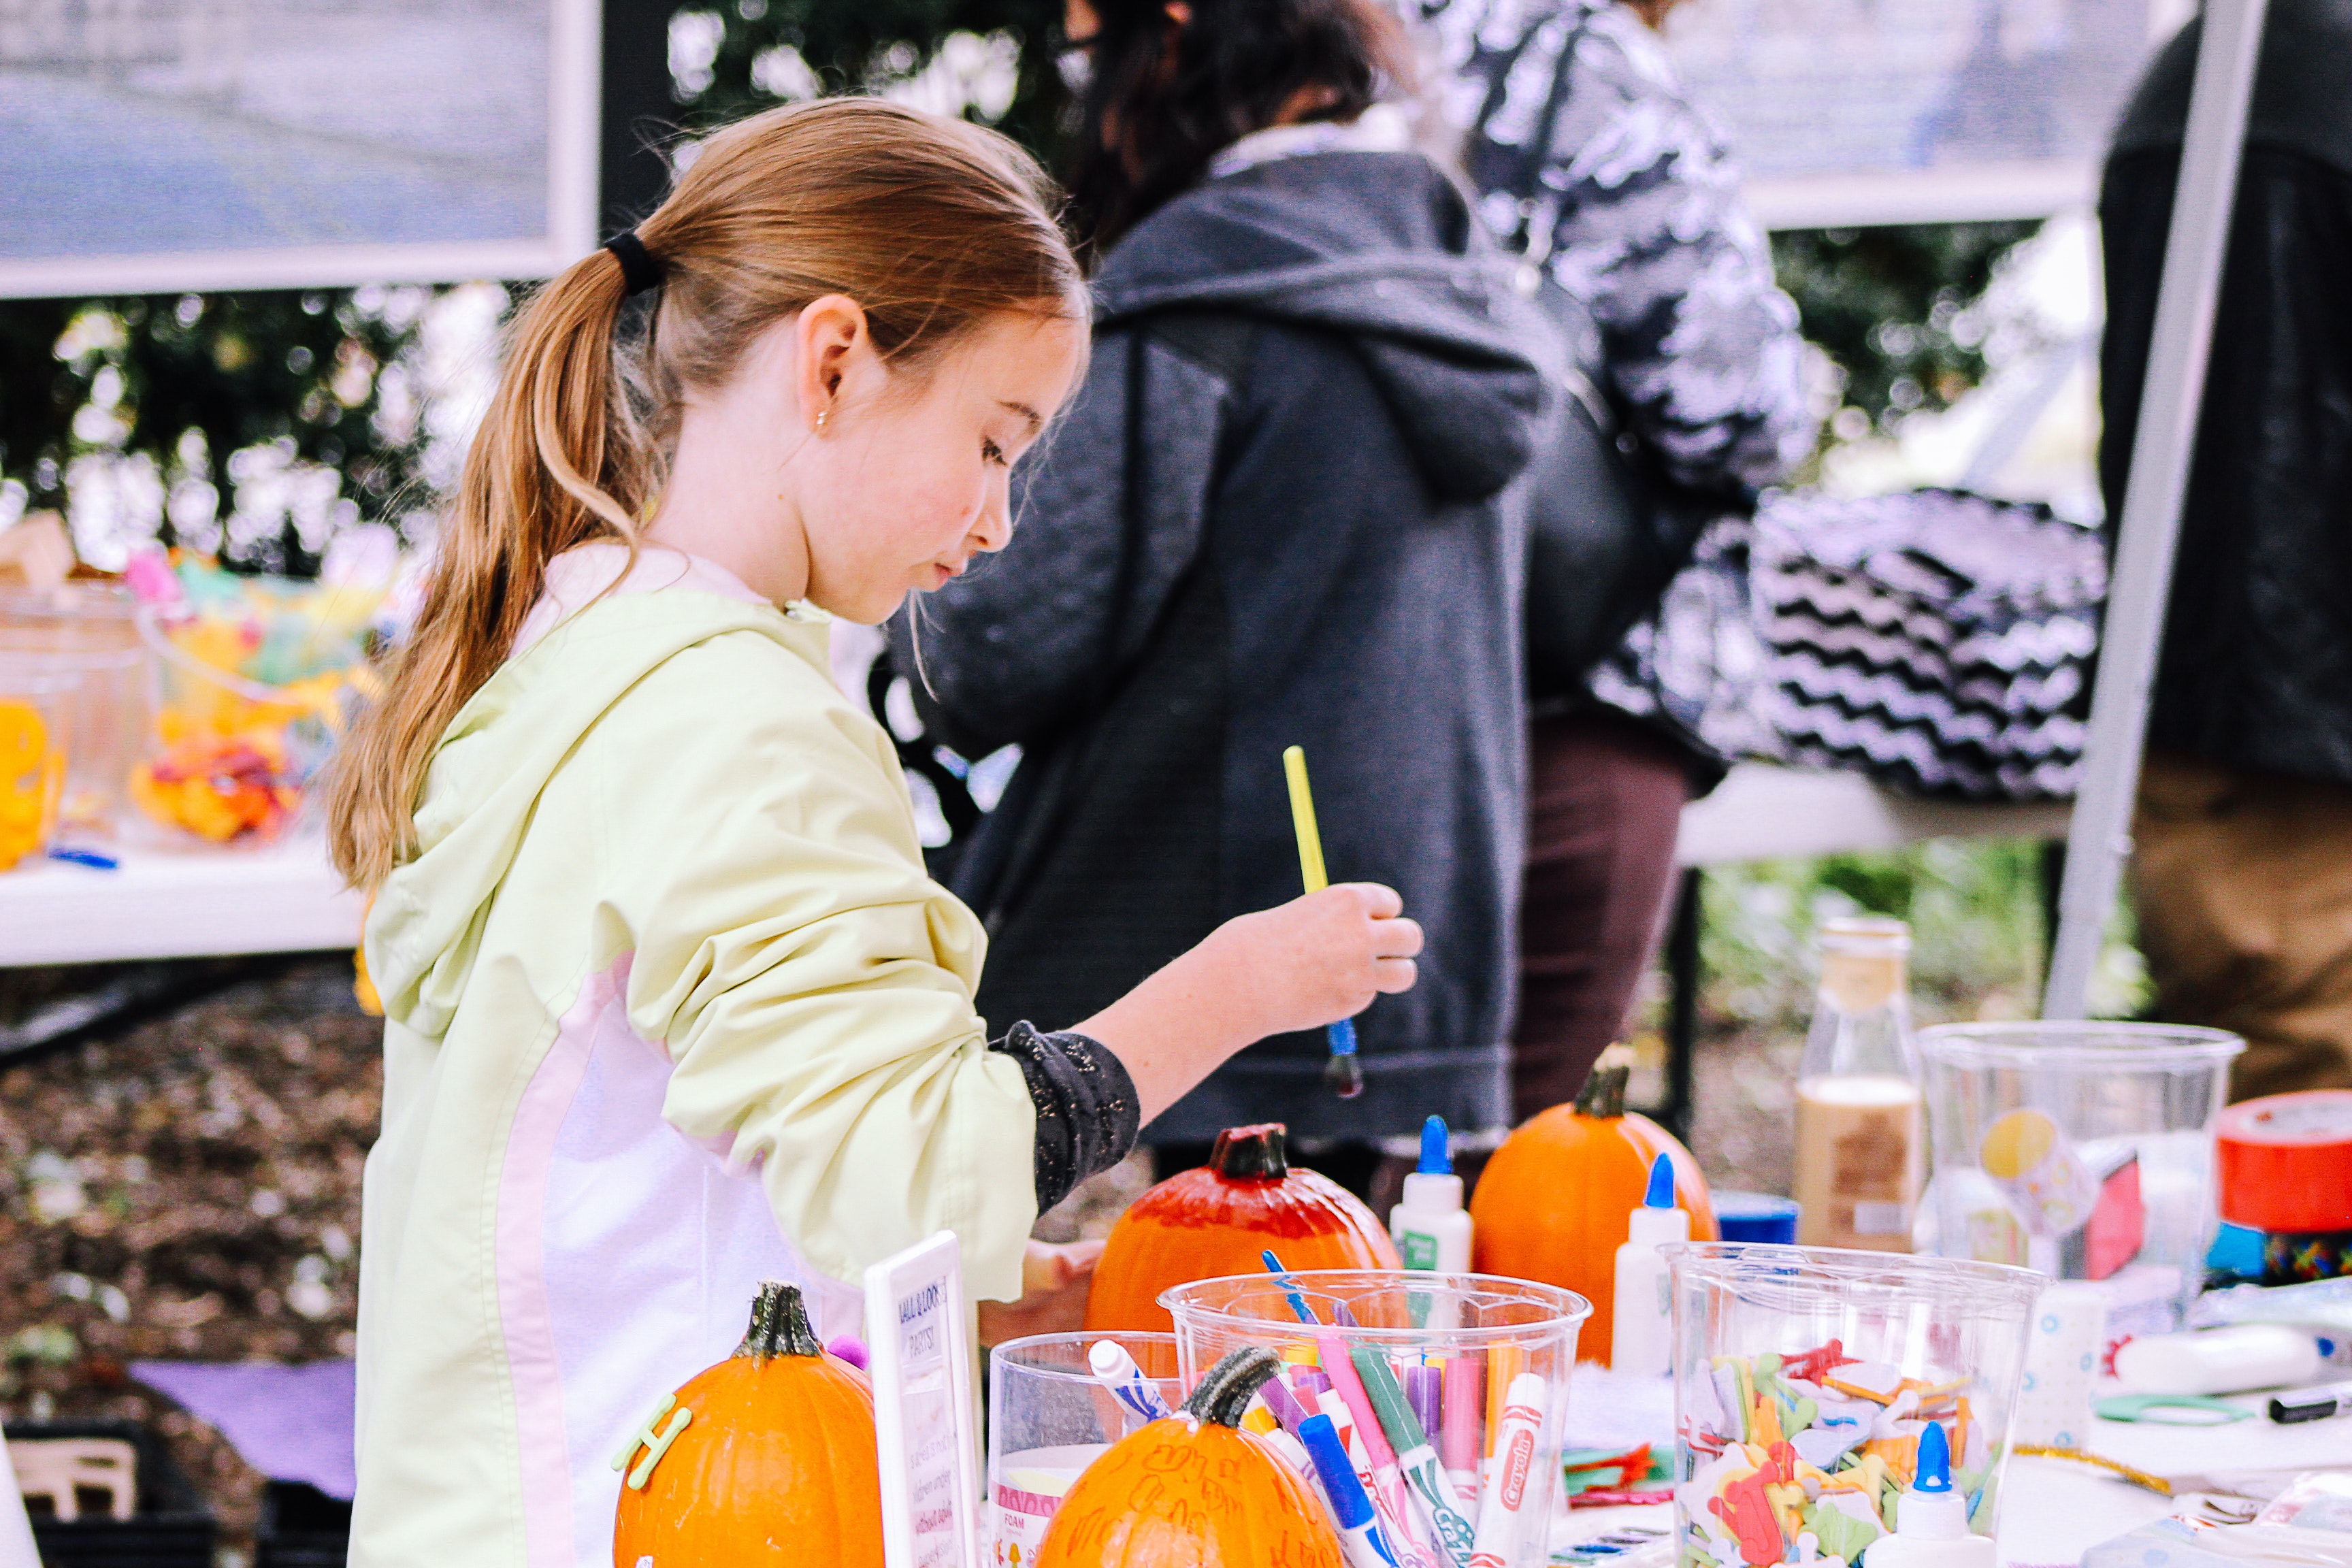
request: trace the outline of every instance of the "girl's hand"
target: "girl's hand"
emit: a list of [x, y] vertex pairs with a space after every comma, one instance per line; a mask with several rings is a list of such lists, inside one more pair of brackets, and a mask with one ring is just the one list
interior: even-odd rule
[[1403, 993], [1415, 984], [1423, 935], [1416, 922], [1402, 917], [1402, 901], [1397, 891], [1378, 883], [1338, 884], [1269, 910], [1235, 918], [1219, 928], [1178, 963], [1199, 962], [1220, 976], [1213, 984], [1231, 998], [1232, 1026], [1252, 1039], [1322, 1026], [1361, 1012], [1381, 993]]
[[1150, 1121], [1235, 1051], [1271, 1035], [1318, 1027], [1360, 1012], [1379, 993], [1407, 991], [1414, 983], [1423, 933], [1416, 923], [1402, 917], [1402, 900], [1394, 890], [1376, 883], [1336, 885], [1284, 905], [1229, 921], [1111, 1006], [1074, 1028], [1108, 1047], [1127, 1068], [1137, 1088], [1141, 1121]]

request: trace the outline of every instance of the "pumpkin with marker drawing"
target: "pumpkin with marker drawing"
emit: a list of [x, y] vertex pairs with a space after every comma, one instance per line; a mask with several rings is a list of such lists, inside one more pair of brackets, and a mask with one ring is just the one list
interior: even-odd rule
[[1288, 1270], [1399, 1268], [1399, 1257], [1391, 1238], [1366, 1206], [1327, 1176], [1287, 1166], [1284, 1124], [1267, 1123], [1228, 1129], [1218, 1135], [1208, 1165], [1171, 1176], [1147, 1192], [1116, 1222], [1094, 1276], [1084, 1325], [1088, 1331], [1171, 1331], [1173, 1319], [1156, 1299], [1170, 1287], [1205, 1279], [1263, 1272], [1262, 1252], [1272, 1248]]
[[1132, 1432], [1089, 1465], [1064, 1497], [1041, 1546], [1034, 1568], [1344, 1568], [1341, 1548], [1320, 1501], [1270, 1447], [1238, 1426], [1255, 1394], [1282, 1367], [1280, 1357], [1264, 1347], [1246, 1346], [1230, 1352], [1204, 1375], [1180, 1412]]
[[749, 1333], [733, 1355], [683, 1384], [613, 1458], [623, 1476], [613, 1550], [615, 1568], [719, 1568], [749, 1563], [825, 1564], [825, 1568], [881, 1568], [884, 1559], [873, 1395], [865, 1374], [826, 1352], [814, 1336], [798, 1288], [769, 1281], [753, 1305]]

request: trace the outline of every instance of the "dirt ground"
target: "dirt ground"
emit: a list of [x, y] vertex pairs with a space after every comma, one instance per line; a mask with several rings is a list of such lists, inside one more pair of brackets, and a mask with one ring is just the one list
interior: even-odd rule
[[[249, 1563], [262, 1479], [209, 1427], [128, 1378], [134, 1359], [308, 1361], [352, 1353], [361, 1164], [377, 1125], [381, 1089], [380, 1027], [352, 1003], [348, 958], [324, 956], [246, 965], [244, 977], [212, 994], [0, 1072], [0, 1415], [9, 1420], [100, 1416], [148, 1422], [205, 1494], [223, 1524], [220, 1568]], [[1719, 1029], [1702, 1042], [1694, 1143], [1712, 1181], [1729, 1187], [1786, 1191], [1796, 1042]], [[1038, 1235], [1055, 1241], [1101, 1235], [1151, 1179], [1141, 1154], [1087, 1184], [1039, 1222]], [[55, 974], [0, 972], [0, 1016], [60, 982]]]

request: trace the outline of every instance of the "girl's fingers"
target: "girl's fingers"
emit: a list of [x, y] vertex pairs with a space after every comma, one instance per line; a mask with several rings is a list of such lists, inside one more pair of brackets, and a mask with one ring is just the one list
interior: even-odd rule
[[1376, 921], [1373, 927], [1373, 951], [1375, 959], [1411, 958], [1422, 952], [1424, 942], [1424, 933], [1417, 922], [1407, 919], [1396, 918]]
[[1356, 894], [1365, 913], [1376, 920], [1387, 920], [1399, 915], [1403, 908], [1402, 897], [1395, 889], [1379, 883], [1351, 883], [1337, 885]]
[[1389, 994], [1402, 993], [1412, 989], [1417, 978], [1417, 965], [1410, 958], [1382, 958], [1374, 963], [1374, 986], [1377, 991]]

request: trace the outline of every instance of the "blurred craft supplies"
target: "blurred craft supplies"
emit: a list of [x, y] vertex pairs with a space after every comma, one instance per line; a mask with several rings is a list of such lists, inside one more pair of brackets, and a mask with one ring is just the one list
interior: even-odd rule
[[139, 629], [162, 669], [155, 732], [160, 750], [133, 770], [131, 796], [153, 820], [219, 844], [246, 836], [272, 837], [299, 810], [303, 788], [330, 755], [353, 703], [374, 693], [374, 679], [365, 662], [371, 620], [389, 586], [299, 582], [236, 574], [190, 556], [168, 566], [153, 555], [137, 560], [128, 576], [144, 603]]
[[[1283, 756], [1306, 893], [1312, 894], [1328, 887], [1328, 879], [1303, 750], [1295, 744], [1284, 750]], [[1327, 1026], [1331, 1056], [1324, 1077], [1341, 1099], [1355, 1099], [1363, 1092], [1362, 1071], [1357, 1057], [1357, 1042], [1351, 1019], [1341, 1019]]]

